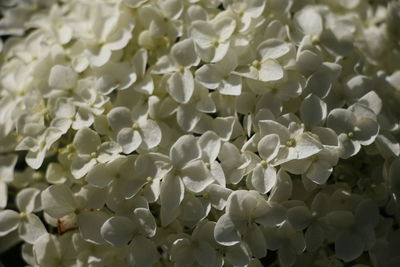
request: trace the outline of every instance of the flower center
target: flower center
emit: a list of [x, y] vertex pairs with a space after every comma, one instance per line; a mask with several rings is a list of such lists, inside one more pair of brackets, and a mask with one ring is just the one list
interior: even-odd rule
[[260, 163], [260, 165], [264, 168], [266, 168], [268, 164], [265, 160], [262, 160]]
[[288, 147], [292, 147], [296, 146], [296, 142], [293, 138], [286, 141], [286, 146]]
[[140, 127], [138, 123], [134, 123], [132, 126], [132, 128], [135, 132], [136, 131], [140, 130]]
[[351, 131], [347, 133], [347, 135], [349, 138], [353, 138], [354, 136], [354, 132]]
[[21, 213], [19, 215], [21, 220], [26, 220], [27, 218], [27, 213], [23, 212], [19, 212]]
[[152, 184], [153, 182], [153, 178], [150, 176], [149, 175], [146, 179], [146, 181], [148, 184]]
[[256, 60], [254, 60], [251, 64], [252, 66], [258, 69], [259, 69], [261, 65], [260, 61]]
[[219, 41], [217, 39], [213, 39], [215, 40], [212, 40], [212, 45], [215, 47], [219, 45]]

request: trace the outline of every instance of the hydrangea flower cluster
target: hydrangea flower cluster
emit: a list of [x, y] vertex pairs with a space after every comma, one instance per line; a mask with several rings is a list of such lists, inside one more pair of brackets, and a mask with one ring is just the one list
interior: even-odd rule
[[399, 200], [400, 196], [400, 1], [326, 0], [34, 0], [25, 1], [9, 0], [1, 2], [0, 36], [6, 36], [0, 43], [0, 251], [4, 250], [23, 239], [22, 256], [28, 266], [52, 267], [57, 266], [173, 266], [180, 267], [261, 266], [268, 264], [286, 266], [400, 266]]

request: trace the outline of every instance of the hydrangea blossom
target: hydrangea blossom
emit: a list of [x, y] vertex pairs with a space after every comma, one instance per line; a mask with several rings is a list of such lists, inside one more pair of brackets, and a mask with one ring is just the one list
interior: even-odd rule
[[196, 266], [209, 267], [232, 266], [400, 266], [397, 250], [400, 245], [399, 221], [400, 175], [400, 96], [400, 30], [400, 5], [398, 0], [378, 1], [343, 0], [333, 1], [257, 0], [109, 0], [105, 1], [3, 0], [0, 5], [0, 266], [24, 264], [8, 262], [8, 249], [21, 242], [21, 259], [29, 266]]

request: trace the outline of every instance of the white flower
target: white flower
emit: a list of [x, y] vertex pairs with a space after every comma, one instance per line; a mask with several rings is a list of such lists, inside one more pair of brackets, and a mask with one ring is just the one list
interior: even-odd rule
[[63, 132], [57, 128], [49, 127], [40, 135], [36, 138], [26, 137], [20, 142], [16, 148], [16, 150], [29, 150], [25, 158], [27, 164], [34, 169], [38, 169], [42, 164], [46, 156], [46, 154], [53, 144], [62, 136]]
[[265, 194], [269, 192], [275, 184], [277, 179], [276, 174], [276, 170], [271, 164], [277, 155], [280, 149], [280, 140], [278, 134], [270, 134], [263, 137], [258, 143], [258, 152], [261, 158], [256, 167], [253, 169], [251, 179], [251, 184], [259, 193]]
[[370, 200], [364, 200], [358, 204], [354, 215], [348, 211], [334, 211], [327, 214], [327, 219], [331, 226], [335, 227], [338, 233], [335, 242], [335, 252], [338, 257], [346, 262], [352, 261], [360, 256], [364, 250], [368, 250], [374, 245], [375, 239], [375, 235], [374, 228], [378, 223], [380, 219], [378, 208], [374, 202]]
[[215, 64], [210, 64], [204, 65], [198, 69], [195, 73], [196, 80], [204, 86], [210, 89], [217, 89], [221, 94], [226, 95], [240, 95], [242, 88], [242, 81], [241, 77], [232, 73], [232, 72], [237, 66], [237, 62], [236, 55], [232, 53], [228, 52], [223, 59]]
[[287, 221], [286, 221], [277, 228], [267, 227], [263, 228], [263, 232], [265, 237], [266, 243], [266, 247], [271, 250], [278, 250], [278, 255], [279, 263], [283, 266], [293, 266], [296, 261], [296, 255], [300, 255], [305, 250], [306, 246], [305, 240], [302, 232], [295, 231]]
[[76, 134], [73, 141], [73, 145], [77, 153], [76, 157], [73, 160], [71, 166], [71, 171], [74, 177], [77, 179], [81, 178], [85, 175], [98, 163], [105, 163], [117, 158], [122, 149], [119, 145], [111, 141], [102, 143], [98, 134], [94, 131], [88, 128], [81, 128]]
[[186, 39], [177, 43], [172, 46], [170, 55], [165, 56], [160, 58], [156, 64], [155, 69], [151, 72], [156, 73], [171, 73], [170, 77], [167, 80], [168, 92], [173, 99], [179, 103], [185, 104], [189, 101], [193, 94], [194, 88], [194, 82], [192, 73], [190, 69], [192, 66], [196, 66], [199, 62], [199, 58], [197, 57], [193, 41], [190, 39]]
[[7, 184], [13, 181], [14, 179], [14, 169], [17, 162], [18, 158], [16, 155], [10, 154], [12, 155], [0, 156], [0, 210], [6, 207], [8, 198], [8, 188]]
[[60, 265], [70, 266], [76, 263], [76, 252], [73, 246], [70, 234], [59, 236], [47, 234], [43, 234], [34, 244], [33, 250], [36, 261], [39, 265], [45, 267], [50, 267]]
[[217, 265], [222, 261], [221, 256], [215, 249], [215, 242], [213, 236], [213, 231], [216, 223], [209, 221], [201, 221], [196, 227], [193, 231], [192, 236], [184, 236], [179, 238], [174, 241], [171, 247], [171, 259], [175, 264], [176, 266], [180, 266], [184, 267], [195, 263], [195, 262], [201, 266], [221, 266]]
[[230, 195], [227, 202], [226, 213], [219, 218], [215, 227], [214, 236], [218, 243], [227, 246], [232, 246], [242, 241], [242, 240], [248, 244], [253, 254], [257, 257], [263, 257], [266, 253], [265, 241], [261, 232], [259, 224], [266, 226], [276, 226], [283, 222], [286, 210], [278, 204], [272, 203], [268, 203], [258, 192], [254, 191], [237, 190]]
[[196, 45], [196, 50], [199, 56], [203, 60], [206, 62], [217, 62], [221, 60], [227, 53], [229, 49], [230, 45], [230, 38], [234, 31], [236, 27], [236, 21], [231, 18], [223, 13], [220, 14], [210, 21], [206, 21], [198, 20], [193, 22], [190, 29], [190, 36], [194, 41]]
[[16, 198], [16, 202], [18, 209], [21, 212], [19, 213], [13, 210], [4, 210], [0, 211], [0, 236], [3, 236], [18, 228], [18, 233], [20, 237], [28, 243], [32, 244], [41, 236], [47, 233], [46, 229], [38, 216], [33, 213], [38, 209], [38, 197], [41, 192], [37, 189], [31, 188], [27, 188], [22, 190], [17, 194]]
[[156, 232], [156, 223], [151, 213], [148, 209], [144, 208], [136, 208], [133, 212], [129, 217], [121, 216], [114, 216], [105, 221], [101, 228], [101, 234], [104, 239], [109, 243], [117, 247], [122, 247], [130, 242], [134, 236], [141, 235], [150, 238], [154, 236]]
[[116, 134], [117, 141], [121, 146], [124, 153], [128, 154], [134, 151], [140, 147], [145, 149], [149, 149], [153, 148], [159, 144], [161, 140], [161, 131], [157, 123], [153, 120], [142, 117], [137, 118], [135, 114], [125, 107], [116, 107], [111, 110], [107, 115], [108, 120], [111, 127]]
[[226, 9], [230, 9], [238, 15], [240, 23], [238, 26], [241, 31], [246, 31], [251, 25], [252, 19], [259, 18], [262, 14], [264, 10], [266, 5], [266, 1], [262, 0], [253, 0], [242, 2], [244, 1], [232, 0], [226, 0], [222, 2]]
[[278, 140], [280, 144], [279, 150], [275, 160], [273, 163], [275, 165], [283, 163], [290, 160], [301, 159], [307, 158], [316, 154], [322, 150], [322, 146], [320, 142], [316, 139], [310, 133], [304, 132], [303, 127], [295, 122], [291, 122], [287, 128], [281, 124], [272, 120], [262, 120], [259, 122], [260, 132], [261, 136], [267, 136], [272, 134], [276, 135], [274, 139]]
[[380, 127], [376, 120], [376, 116], [373, 111], [361, 104], [355, 104], [346, 109], [341, 108], [332, 110], [328, 115], [327, 126], [335, 130], [342, 145], [341, 156], [343, 158], [348, 158], [356, 154], [361, 148], [361, 144], [363, 146], [372, 144], [378, 134]]

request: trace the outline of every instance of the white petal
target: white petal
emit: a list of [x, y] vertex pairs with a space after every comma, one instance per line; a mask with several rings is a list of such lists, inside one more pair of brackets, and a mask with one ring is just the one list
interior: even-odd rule
[[212, 266], [215, 264], [216, 260], [216, 251], [209, 243], [200, 241], [198, 246], [194, 254], [195, 257], [197, 262], [202, 266]]
[[16, 212], [12, 210], [3, 210], [1, 211], [0, 212], [0, 236], [4, 236], [6, 235], [17, 228], [19, 224], [20, 220], [20, 215]]
[[124, 128], [119, 131], [119, 132], [117, 136], [117, 141], [121, 146], [125, 154], [129, 154], [134, 151], [139, 147], [142, 142], [142, 138], [139, 132], [139, 131], [134, 130], [131, 128]]
[[262, 258], [266, 256], [267, 252], [266, 244], [264, 236], [262, 232], [259, 227], [255, 224], [252, 224], [252, 225], [248, 230], [245, 240], [253, 254], [256, 258]]
[[313, 162], [309, 159], [303, 159], [297, 160], [299, 159], [295, 159], [284, 163], [281, 165], [282, 169], [289, 172], [293, 174], [300, 175], [306, 172], [312, 163]]
[[118, 155], [122, 152], [122, 150], [121, 146], [117, 143], [113, 141], [107, 141], [105, 142], [104, 142], [99, 146], [97, 154], [97, 161], [101, 163], [104, 163], [109, 162], [119, 157]]
[[76, 206], [75, 200], [73, 194], [68, 186], [64, 184], [58, 185], [53, 185], [44, 190], [41, 195], [42, 204], [44, 211], [54, 218], [59, 218], [70, 213], [72, 213], [76, 210], [77, 204]]
[[359, 144], [365, 145], [369, 145], [373, 143], [379, 131], [379, 125], [374, 119], [366, 118], [362, 118], [358, 120], [357, 121], [357, 128], [354, 132], [354, 139], [355, 139], [361, 143]]
[[299, 206], [291, 208], [287, 211], [287, 218], [292, 227], [297, 231], [301, 231], [305, 229], [311, 222], [311, 217], [312, 219], [311, 213], [307, 207], [303, 206]]
[[126, 217], [118, 216], [113, 216], [104, 223], [101, 228], [101, 234], [104, 239], [109, 243], [116, 247], [122, 247], [128, 243], [131, 240], [134, 228], [131, 220]]
[[227, 79], [222, 80], [222, 82], [219, 88], [219, 92], [223, 95], [230, 95], [237, 96], [241, 94], [242, 88], [242, 79], [240, 76], [236, 75], [229, 75]]
[[179, 219], [186, 222], [198, 222], [206, 216], [206, 211], [201, 200], [195, 196], [191, 194], [188, 194], [184, 199], [179, 207], [180, 211]]
[[357, 206], [355, 214], [355, 223], [359, 226], [361, 227], [366, 226], [370, 226], [374, 227], [378, 224], [380, 220], [380, 216], [377, 204], [374, 201], [370, 200], [364, 200]]
[[8, 198], [8, 188], [6, 183], [2, 182], [0, 182], [0, 210], [4, 209], [6, 207]]
[[333, 170], [332, 166], [326, 161], [321, 160], [313, 163], [308, 170], [306, 174], [307, 178], [316, 183], [321, 185], [326, 183]]
[[23, 212], [30, 213], [36, 208], [35, 206], [37, 199], [38, 195], [40, 194], [40, 190], [35, 188], [25, 188], [18, 192], [18, 193], [15, 200], [17, 206], [19, 210]]
[[222, 16], [218, 17], [218, 15], [212, 22], [220, 41], [224, 41], [228, 39], [233, 33], [236, 27], [236, 21], [228, 16]]
[[303, 8], [302, 10], [296, 13], [294, 17], [294, 21], [296, 22], [299, 27], [305, 34], [313, 36], [317, 36], [322, 32], [323, 28], [323, 24], [322, 19], [318, 12], [314, 9], [312, 8]]
[[372, 91], [369, 92], [359, 99], [359, 103], [366, 106], [372, 110], [375, 114], [379, 114], [382, 108], [382, 101], [381, 99], [376, 92]]
[[28, 214], [27, 218], [26, 220], [22, 220], [19, 229], [19, 236], [28, 243], [33, 244], [38, 238], [47, 233], [47, 231], [44, 225], [40, 219], [34, 214]]
[[212, 184], [208, 186], [206, 190], [208, 194], [208, 198], [214, 208], [220, 210], [224, 209], [228, 198], [232, 191], [224, 186], [223, 186], [216, 184]]
[[97, 164], [97, 161], [89, 156], [77, 156], [73, 161], [71, 165], [71, 172], [73, 176], [77, 179], [79, 179], [86, 175], [91, 169], [91, 168]]
[[274, 167], [269, 166], [266, 168], [260, 167], [262, 166], [257, 166], [253, 171], [251, 178], [251, 182], [255, 189], [259, 192], [263, 194], [265, 194], [269, 192], [273, 187], [276, 183], [277, 178], [276, 175], [276, 171]]
[[73, 144], [75, 148], [79, 153], [84, 154], [89, 154], [93, 152], [96, 152], [97, 148], [101, 143], [101, 141], [99, 135], [94, 131], [86, 127], [81, 129], [76, 133], [74, 137]]
[[248, 266], [249, 263], [251, 259], [251, 252], [248, 247], [242, 241], [241, 243], [227, 248], [226, 254], [224, 258], [230, 263], [234, 266]]
[[210, 171], [212, 175], [216, 182], [223, 186], [227, 185], [226, 184], [226, 179], [224, 171], [221, 165], [216, 161], [215, 161], [211, 163]]
[[219, 153], [221, 147], [221, 143], [220, 139], [218, 135], [211, 131], [206, 131], [199, 139], [199, 144], [201, 148], [202, 152], [202, 159], [210, 163], [216, 160], [217, 157]]
[[217, 117], [213, 122], [213, 128], [215, 132], [219, 135], [222, 141], [228, 141], [231, 137], [233, 130], [235, 122], [236, 121], [234, 117]]
[[291, 197], [292, 193], [293, 187], [292, 179], [289, 174], [288, 174], [282, 169], [280, 169], [278, 173], [277, 180], [277, 182], [275, 186], [271, 192], [269, 197], [269, 201], [279, 203], [287, 200]]
[[181, 171], [180, 175], [182, 178], [182, 180], [188, 190], [197, 193], [202, 191], [209, 185], [215, 181], [211, 174], [205, 166], [202, 160], [197, 160], [187, 164]]
[[234, 224], [230, 218], [227, 214], [223, 214], [218, 220], [215, 226], [214, 233], [215, 240], [220, 244], [226, 246], [231, 246], [236, 244], [240, 242], [242, 240], [241, 239], [240, 235], [236, 229]]
[[109, 217], [105, 212], [99, 211], [86, 211], [78, 216], [78, 225], [83, 239], [87, 241], [91, 242], [95, 244], [103, 244], [104, 240], [101, 235], [100, 230], [102, 226]]
[[278, 204], [269, 203], [266, 209], [261, 212], [258, 216], [254, 218], [256, 222], [262, 225], [270, 227], [276, 226], [280, 224], [285, 220], [286, 210], [284, 207]]
[[142, 144], [146, 144], [147, 148], [151, 149], [155, 147], [160, 143], [162, 136], [161, 130], [156, 122], [152, 120], [147, 120], [141, 124], [140, 125], [140, 130], [143, 142]]
[[325, 102], [324, 102], [318, 97], [312, 94], [309, 94], [303, 101], [300, 107], [300, 114], [302, 119], [306, 126], [311, 127], [315, 126], [320, 122], [326, 118], [327, 114], [327, 106]]
[[193, 43], [192, 39], [184, 39], [184, 40], [174, 44], [171, 49], [171, 55], [180, 66], [190, 66], [195, 65], [198, 60], [198, 58], [195, 51], [194, 43]]
[[132, 59], [131, 63], [136, 73], [139, 77], [143, 77], [145, 73], [146, 69], [146, 65], [148, 60], [148, 54], [146, 49], [142, 48], [137, 51]]
[[161, 205], [166, 211], [172, 211], [176, 209], [180, 204], [182, 201], [184, 197], [184, 185], [180, 177], [170, 174], [164, 178], [161, 185], [160, 199]]
[[177, 111], [176, 119], [179, 125], [184, 131], [189, 132], [193, 130], [196, 127], [200, 120], [202, 114], [195, 108], [197, 107], [189, 103], [187, 104], [181, 104]]
[[110, 125], [114, 132], [117, 133], [122, 129], [124, 128], [131, 127], [133, 123], [132, 118], [131, 112], [128, 108], [124, 107], [115, 107], [117, 108], [113, 108], [107, 115], [107, 118]]
[[77, 73], [70, 68], [65, 66], [60, 65], [56, 65], [51, 68], [51, 69], [48, 82], [50, 87], [58, 89], [71, 89], [75, 87], [78, 77]]
[[315, 251], [320, 247], [321, 247], [325, 238], [325, 235], [323, 229], [316, 223], [312, 223], [307, 229], [305, 233], [305, 239], [307, 250], [311, 252]]
[[46, 155], [46, 151], [44, 150], [40, 150], [35, 152], [31, 151], [28, 152], [25, 158], [27, 164], [33, 169], [39, 169], [41, 166], [43, 162]]
[[158, 260], [159, 256], [159, 255], [156, 248], [154, 243], [150, 240], [140, 235], [135, 237], [132, 241], [131, 246], [131, 251], [135, 264], [135, 266], [141, 266], [146, 267], [151, 266]]
[[219, 85], [221, 81], [222, 78], [218, 70], [215, 66], [216, 65], [204, 65], [200, 67], [200, 68], [196, 70], [195, 75], [195, 79], [201, 84], [207, 88], [212, 89], [216, 89]]
[[340, 75], [342, 68], [340, 64], [324, 62], [318, 69], [315, 73], [311, 75], [307, 81], [306, 86], [306, 90], [323, 99], [327, 96], [331, 89], [333, 83], [337, 78]]
[[287, 141], [290, 137], [289, 130], [281, 124], [275, 121], [271, 120], [260, 120], [259, 123], [260, 132], [261, 136], [263, 136], [271, 134], [276, 134], [280, 137], [280, 142], [283, 143]]
[[267, 161], [268, 162], [269, 162], [277, 156], [280, 146], [280, 140], [279, 135], [275, 134], [270, 134], [265, 136], [259, 141], [258, 146], [258, 151], [261, 157]]
[[350, 138], [344, 133], [343, 133], [338, 136], [339, 137], [339, 141], [341, 145], [341, 153], [340, 157], [344, 159], [346, 159], [356, 154], [360, 151], [361, 147], [360, 143], [356, 141], [354, 141]]
[[314, 138], [309, 134], [308, 133], [305, 133], [301, 134], [295, 138], [296, 142], [296, 148], [298, 155], [298, 159], [301, 159], [309, 157], [318, 153], [318, 152], [322, 150], [322, 145]]
[[199, 145], [197, 140], [194, 136], [190, 135], [184, 135], [179, 138], [172, 146], [170, 150], [170, 158], [172, 162], [173, 166], [178, 168], [182, 167], [187, 163], [191, 161], [200, 157], [200, 153], [201, 153]]
[[211, 45], [212, 41], [216, 38], [216, 34], [212, 29], [211, 25], [208, 23], [204, 21], [199, 20], [192, 23], [190, 30], [190, 34], [191, 38], [195, 41], [195, 43], [202, 47], [207, 47]]
[[257, 47], [257, 51], [258, 51], [262, 59], [262, 60], [270, 58], [272, 59], [276, 59], [281, 57], [285, 55], [290, 51], [290, 47], [287, 43], [277, 39], [269, 39], [265, 41], [264, 41]]
[[277, 62], [276, 61], [271, 59], [267, 59], [261, 63], [261, 67], [259, 71], [259, 80], [266, 82], [279, 80], [283, 78], [284, 74], [282, 66]]
[[149, 237], [153, 237], [156, 233], [156, 229], [157, 227], [156, 222], [152, 214], [149, 209], [145, 208], [136, 208], [134, 211], [134, 219], [136, 223], [136, 224], [139, 228], [140, 233], [145, 236]]
[[18, 159], [18, 156], [14, 154], [8, 154], [10, 155], [6, 155], [0, 156], [0, 173], [1, 181], [4, 182], [9, 183], [7, 182], [12, 182], [14, 178], [14, 169]]
[[180, 72], [176, 72], [173, 74], [171, 76], [167, 81], [168, 85], [168, 91], [172, 98], [176, 101], [180, 103], [187, 103], [190, 99], [193, 93], [194, 89], [194, 80], [192, 74], [189, 70], [185, 68], [183, 74]]
[[335, 253], [338, 258], [344, 260], [342, 261], [348, 262], [354, 260], [360, 256], [361, 256], [365, 246], [361, 236], [358, 235], [350, 232], [344, 232], [338, 236], [335, 242]]
[[292, 266], [295, 264], [296, 260], [296, 256], [294, 252], [289, 248], [284, 246], [278, 250], [278, 256], [280, 265], [284, 267], [288, 266]]
[[112, 180], [113, 176], [106, 164], [97, 164], [97, 165], [91, 168], [87, 175], [86, 180], [88, 183], [96, 187], [103, 188], [107, 186]]

